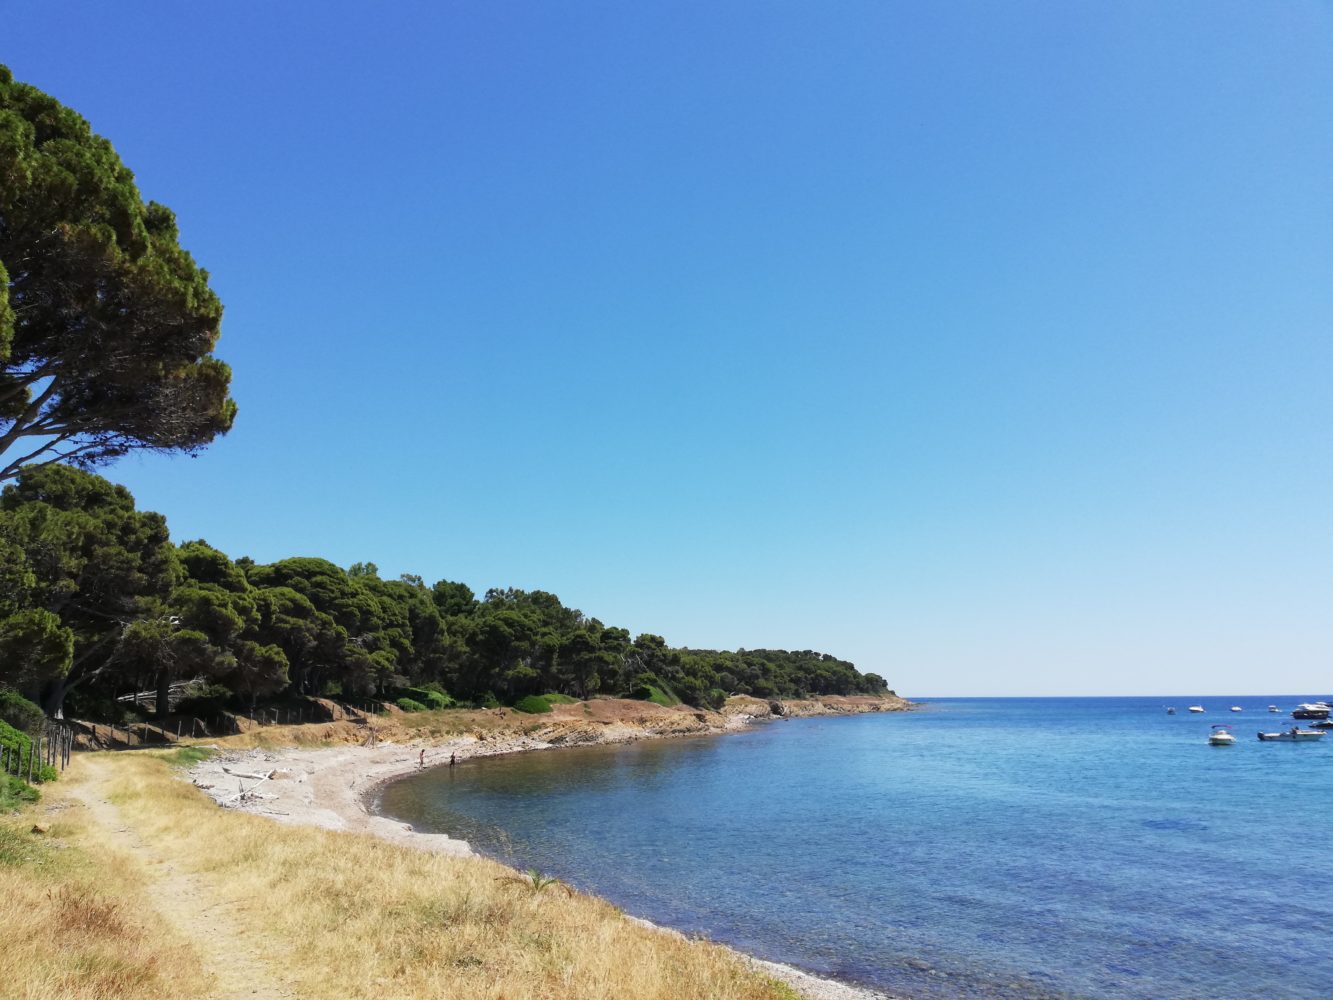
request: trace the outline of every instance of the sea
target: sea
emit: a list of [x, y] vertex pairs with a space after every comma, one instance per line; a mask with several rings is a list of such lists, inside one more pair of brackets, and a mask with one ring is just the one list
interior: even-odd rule
[[[937, 699], [905, 713], [806, 718], [768, 723], [732, 735], [651, 741], [481, 759], [408, 777], [384, 788], [378, 808], [416, 827], [468, 839], [475, 849], [524, 869], [533, 868], [609, 899], [634, 915], [720, 941], [752, 954], [908, 998], [1071, 998], [1324, 997], [1333, 985], [1333, 733], [1317, 743], [1260, 743], [1255, 734], [1292, 726], [1289, 710], [1316, 695], [1145, 698]], [[1206, 741], [1212, 724], [1232, 724], [1237, 744], [1215, 748]]]

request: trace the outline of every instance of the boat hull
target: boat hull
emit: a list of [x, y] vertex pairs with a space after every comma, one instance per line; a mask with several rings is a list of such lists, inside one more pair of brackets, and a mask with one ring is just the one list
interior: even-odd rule
[[1302, 731], [1293, 732], [1267, 733], [1258, 732], [1258, 740], [1268, 742], [1311, 742], [1320, 740], [1325, 735], [1323, 731]]

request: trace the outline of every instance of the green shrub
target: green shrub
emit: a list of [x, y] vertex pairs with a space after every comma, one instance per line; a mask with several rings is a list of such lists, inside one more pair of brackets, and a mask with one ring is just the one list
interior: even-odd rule
[[40, 733], [45, 717], [43, 711], [39, 706], [11, 690], [0, 690], [0, 720], [31, 737]]
[[662, 687], [652, 683], [640, 682], [632, 690], [631, 697], [635, 699], [649, 701], [667, 707], [680, 703], [679, 699], [673, 697]]
[[420, 712], [426, 710], [426, 705], [411, 698], [404, 697], [397, 700], [396, 704], [398, 708], [405, 712]]
[[227, 704], [232, 696], [232, 691], [224, 685], [208, 683], [195, 683], [186, 688], [176, 710], [179, 714], [202, 716], [215, 714]]
[[534, 714], [549, 713], [552, 708], [545, 698], [539, 696], [531, 695], [525, 697], [514, 704], [513, 708], [517, 711], [529, 714]]
[[11, 775], [0, 775], [0, 812], [13, 812], [23, 805], [37, 802], [40, 797], [39, 791], [25, 782]]
[[549, 693], [542, 696], [549, 705], [560, 704], [577, 704], [579, 700], [565, 694], [555, 693]]
[[404, 690], [404, 697], [416, 701], [432, 709], [442, 709], [452, 706], [455, 702], [437, 685], [421, 686]]
[[[18, 768], [26, 779], [28, 771], [28, 761], [33, 752], [33, 742], [27, 735], [4, 722], [0, 722], [0, 750], [7, 749], [12, 761], [14, 753], [18, 755]], [[54, 767], [34, 760], [32, 768], [33, 779], [37, 782], [57, 780], [58, 773]], [[16, 765], [10, 764], [10, 769], [15, 771]]]

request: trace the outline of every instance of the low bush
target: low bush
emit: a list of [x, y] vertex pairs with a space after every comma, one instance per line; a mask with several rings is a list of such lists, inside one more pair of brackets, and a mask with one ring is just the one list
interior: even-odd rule
[[11, 690], [0, 690], [0, 720], [33, 738], [40, 733], [45, 717], [43, 711], [39, 706]]
[[549, 693], [542, 696], [550, 705], [559, 704], [577, 704], [579, 699], [564, 694], [556, 693]]
[[668, 708], [679, 703], [679, 699], [674, 699], [661, 688], [652, 684], [640, 684], [634, 688], [631, 696], [635, 699], [648, 701]]
[[39, 791], [25, 782], [11, 775], [0, 775], [0, 813], [6, 813], [15, 811], [23, 805], [37, 802], [40, 797]]
[[437, 685], [431, 685], [406, 689], [403, 694], [407, 698], [420, 703], [432, 709], [443, 709], [452, 706], [455, 702]]
[[[28, 761], [33, 752], [33, 741], [29, 736], [5, 722], [0, 722], [0, 751], [7, 750], [11, 760], [17, 755], [18, 764], [17, 768], [26, 777], [28, 770]], [[58, 773], [54, 767], [34, 760], [32, 767], [33, 780], [37, 782], [56, 780]], [[10, 769], [15, 771], [15, 765], [11, 764]]]
[[419, 712], [427, 710], [427, 706], [411, 698], [404, 697], [397, 700], [396, 704], [398, 708], [405, 712]]
[[534, 714], [549, 713], [552, 708], [545, 698], [539, 696], [531, 695], [516, 702], [513, 707], [517, 711], [529, 714]]

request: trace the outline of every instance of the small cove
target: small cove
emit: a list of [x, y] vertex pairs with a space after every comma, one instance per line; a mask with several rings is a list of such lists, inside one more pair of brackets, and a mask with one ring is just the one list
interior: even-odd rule
[[[1320, 884], [1333, 847], [1333, 831], [1313, 814], [1333, 790], [1333, 747], [1259, 744], [1250, 729], [1276, 727], [1262, 706], [1308, 698], [1213, 698], [1209, 717], [1165, 716], [1166, 699], [1043, 699], [945, 700], [914, 713], [792, 720], [718, 738], [690, 738], [497, 757], [414, 775], [383, 788], [378, 807], [422, 830], [450, 833], [505, 861], [553, 874], [656, 922], [709, 936], [754, 954], [914, 997], [1185, 997], [1267, 989], [1289, 997], [1317, 996], [1333, 970], [1327, 943], [1333, 910]], [[1231, 749], [1204, 746], [1208, 724], [1235, 721], [1242, 741]], [[1249, 706], [1238, 718], [1224, 711], [1232, 703]]]

